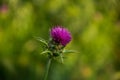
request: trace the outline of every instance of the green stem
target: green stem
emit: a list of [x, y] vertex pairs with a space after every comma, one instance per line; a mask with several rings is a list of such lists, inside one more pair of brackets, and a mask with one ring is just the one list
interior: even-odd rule
[[48, 74], [51, 64], [52, 58], [49, 58], [48, 61], [45, 74], [44, 79], [45, 80], [47, 80]]

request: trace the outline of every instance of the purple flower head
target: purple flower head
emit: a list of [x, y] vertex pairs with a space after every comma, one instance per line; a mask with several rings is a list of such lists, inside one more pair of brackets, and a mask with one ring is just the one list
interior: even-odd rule
[[64, 46], [66, 46], [71, 40], [71, 35], [69, 31], [65, 28], [62, 28], [61, 26], [57, 26], [53, 28], [52, 28], [50, 33], [52, 38], [55, 42], [60, 44]]

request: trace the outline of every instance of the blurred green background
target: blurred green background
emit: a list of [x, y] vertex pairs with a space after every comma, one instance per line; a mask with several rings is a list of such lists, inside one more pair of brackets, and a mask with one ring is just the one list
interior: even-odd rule
[[67, 45], [66, 49], [70, 49], [78, 51], [80, 53], [73, 53], [65, 55], [64, 64], [62, 64], [56, 61], [53, 61], [48, 78], [48, 80], [120, 80], [120, 23], [120, 0], [0, 0], [0, 80], [42, 80], [43, 78], [46, 67], [47, 57], [39, 54], [42, 52], [41, 43], [36, 40], [34, 36], [43, 38], [47, 40], [49, 39], [49, 32], [50, 28], [56, 25], [60, 25], [65, 27], [69, 29], [72, 34], [72, 39], [71, 43]]

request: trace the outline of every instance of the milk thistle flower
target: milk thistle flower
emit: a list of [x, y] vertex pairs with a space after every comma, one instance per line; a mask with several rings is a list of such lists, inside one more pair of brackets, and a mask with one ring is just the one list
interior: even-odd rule
[[71, 40], [71, 36], [70, 32], [66, 29], [59, 26], [55, 27], [51, 29], [51, 33], [50, 33], [52, 38], [55, 42], [64, 46], [66, 46], [66, 44], [68, 44]]
[[47, 42], [46, 40], [39, 38], [37, 39], [44, 44], [46, 49], [40, 54], [46, 54], [48, 57], [48, 61], [47, 66], [46, 70], [47, 68], [45, 75], [44, 80], [47, 80], [47, 78], [49, 70], [51, 63], [52, 60], [58, 58], [58, 56], [61, 61], [63, 64], [63, 54], [66, 53], [71, 53], [75, 51], [68, 50], [64, 50], [65, 46], [70, 42], [72, 37], [71, 38], [71, 34], [67, 29], [60, 26], [57, 26], [53, 27], [50, 31], [50, 40]]

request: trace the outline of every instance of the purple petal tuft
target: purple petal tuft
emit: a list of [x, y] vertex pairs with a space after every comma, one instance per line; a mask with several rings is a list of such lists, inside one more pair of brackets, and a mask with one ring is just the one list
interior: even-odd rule
[[71, 40], [71, 35], [69, 31], [65, 28], [59, 27], [61, 26], [57, 26], [51, 29], [51, 33], [50, 33], [52, 38], [56, 43], [60, 43], [61, 45], [66, 46]]

